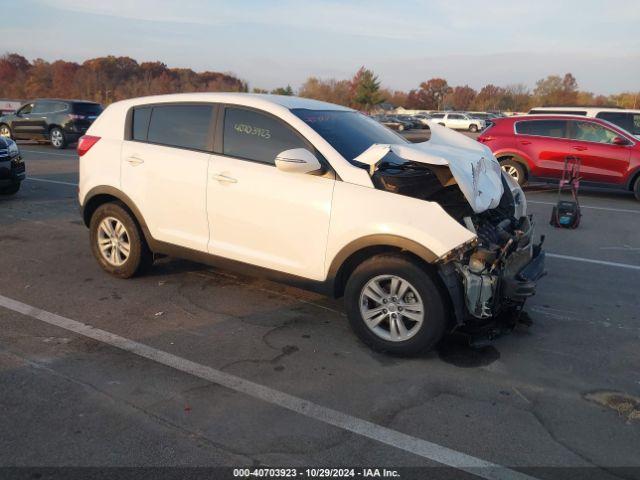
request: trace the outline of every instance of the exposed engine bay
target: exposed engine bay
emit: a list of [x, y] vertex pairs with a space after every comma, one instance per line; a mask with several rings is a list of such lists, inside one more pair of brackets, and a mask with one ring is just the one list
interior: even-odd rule
[[[512, 179], [502, 172], [494, 157], [472, 145], [470, 156], [478, 158], [478, 151], [485, 154], [478, 163], [468, 162], [470, 176], [464, 176], [459, 161], [456, 165], [457, 171], [442, 162], [428, 162], [426, 148], [414, 157], [411, 147], [401, 149], [390, 146], [378, 161], [371, 163], [371, 155], [364, 163], [376, 166], [369, 171], [375, 188], [437, 203], [454, 219], [476, 235], [475, 240], [452, 251], [439, 260], [440, 274], [450, 293], [458, 323], [489, 321], [510, 308], [519, 309], [535, 291], [536, 282], [544, 273], [544, 253], [541, 249], [542, 241], [536, 246], [533, 242], [534, 225], [531, 216], [526, 216], [526, 200], [521, 189]], [[497, 166], [500, 184], [496, 185], [495, 178], [483, 178], [489, 169], [494, 173]], [[457, 147], [459, 157], [469, 144], [465, 144]], [[472, 202], [477, 198], [485, 197], [484, 201]]]

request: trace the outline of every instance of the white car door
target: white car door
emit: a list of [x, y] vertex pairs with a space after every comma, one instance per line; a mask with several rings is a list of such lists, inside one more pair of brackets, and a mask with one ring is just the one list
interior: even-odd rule
[[210, 161], [207, 200], [210, 231], [209, 253], [227, 258], [315, 280], [324, 280], [324, 264], [334, 184], [334, 177], [330, 175], [300, 174], [281, 171], [275, 165], [275, 155], [285, 150], [296, 148], [314, 149], [301, 136], [281, 120], [265, 112], [239, 107], [227, 107], [218, 120], [224, 122], [218, 131], [222, 133], [222, 145], [220, 154], [213, 154]]
[[464, 129], [468, 128], [467, 120], [466, 122], [464, 115], [460, 114], [454, 114], [448, 114], [448, 118], [447, 127], [454, 129]]
[[206, 252], [209, 238], [208, 220], [206, 210], [207, 173], [212, 145], [211, 126], [215, 110], [212, 105], [173, 104], [149, 107], [143, 106], [134, 108], [130, 138], [122, 143], [121, 179], [122, 189], [133, 201], [141, 213], [153, 239], [201, 251]]

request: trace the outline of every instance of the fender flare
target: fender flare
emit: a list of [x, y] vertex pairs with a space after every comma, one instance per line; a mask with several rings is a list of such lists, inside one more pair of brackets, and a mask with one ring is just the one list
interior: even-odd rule
[[[350, 270], [350, 267], [355, 268], [357, 264], [352, 264], [349, 260], [354, 259], [362, 261], [371, 255], [364, 253], [368, 250], [376, 247], [383, 250], [389, 248], [407, 252], [419, 258], [429, 265], [437, 262], [438, 256], [425, 246], [407, 238], [391, 234], [371, 234], [354, 240], [342, 247], [332, 260], [327, 273], [327, 279], [333, 286], [334, 292], [334, 296], [340, 296], [346, 282], [347, 278], [344, 278], [345, 270]], [[364, 254], [362, 259], [358, 258], [359, 252]]]
[[102, 202], [94, 206], [93, 200], [100, 196], [105, 195], [115, 198], [126, 206], [131, 212], [142, 230], [148, 245], [152, 245], [154, 241], [147, 226], [143, 216], [133, 200], [122, 191], [112, 186], [107, 185], [95, 186], [85, 195], [83, 203], [81, 205], [81, 212], [85, 226], [89, 226], [91, 219], [91, 215]]
[[530, 162], [527, 157], [518, 152], [507, 150], [503, 150], [505, 151], [494, 152], [494, 156], [500, 161], [499, 158], [508, 156], [514, 158], [514, 160], [523, 165], [526, 170], [526, 173], [529, 174], [532, 170]]
[[640, 177], [640, 166], [638, 166], [630, 172], [629, 176], [629, 180], [627, 182], [626, 186], [627, 190], [632, 190], [636, 179]]

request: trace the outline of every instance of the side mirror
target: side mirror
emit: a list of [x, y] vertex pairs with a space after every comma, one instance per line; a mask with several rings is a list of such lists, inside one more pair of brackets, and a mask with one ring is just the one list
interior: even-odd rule
[[322, 166], [316, 156], [308, 150], [303, 148], [285, 150], [276, 156], [275, 163], [277, 168], [282, 171], [292, 173], [299, 173], [303, 174], [322, 171]]
[[612, 144], [622, 146], [629, 145], [630, 142], [624, 138], [619, 136], [613, 137]]

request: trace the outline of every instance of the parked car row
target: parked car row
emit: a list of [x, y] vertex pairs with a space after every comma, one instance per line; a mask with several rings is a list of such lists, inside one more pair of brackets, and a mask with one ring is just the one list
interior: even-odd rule
[[94, 102], [79, 100], [47, 99], [38, 99], [23, 105], [13, 114], [4, 115], [0, 117], [0, 137], [13, 139], [42, 141], [50, 142], [52, 146], [58, 149], [64, 149], [68, 144], [77, 142], [103, 110], [101, 105]]
[[430, 116], [424, 114], [418, 115], [410, 115], [401, 114], [397, 115], [374, 115], [372, 118], [393, 130], [402, 131], [413, 129], [423, 129], [428, 128], [427, 120], [430, 120]]

